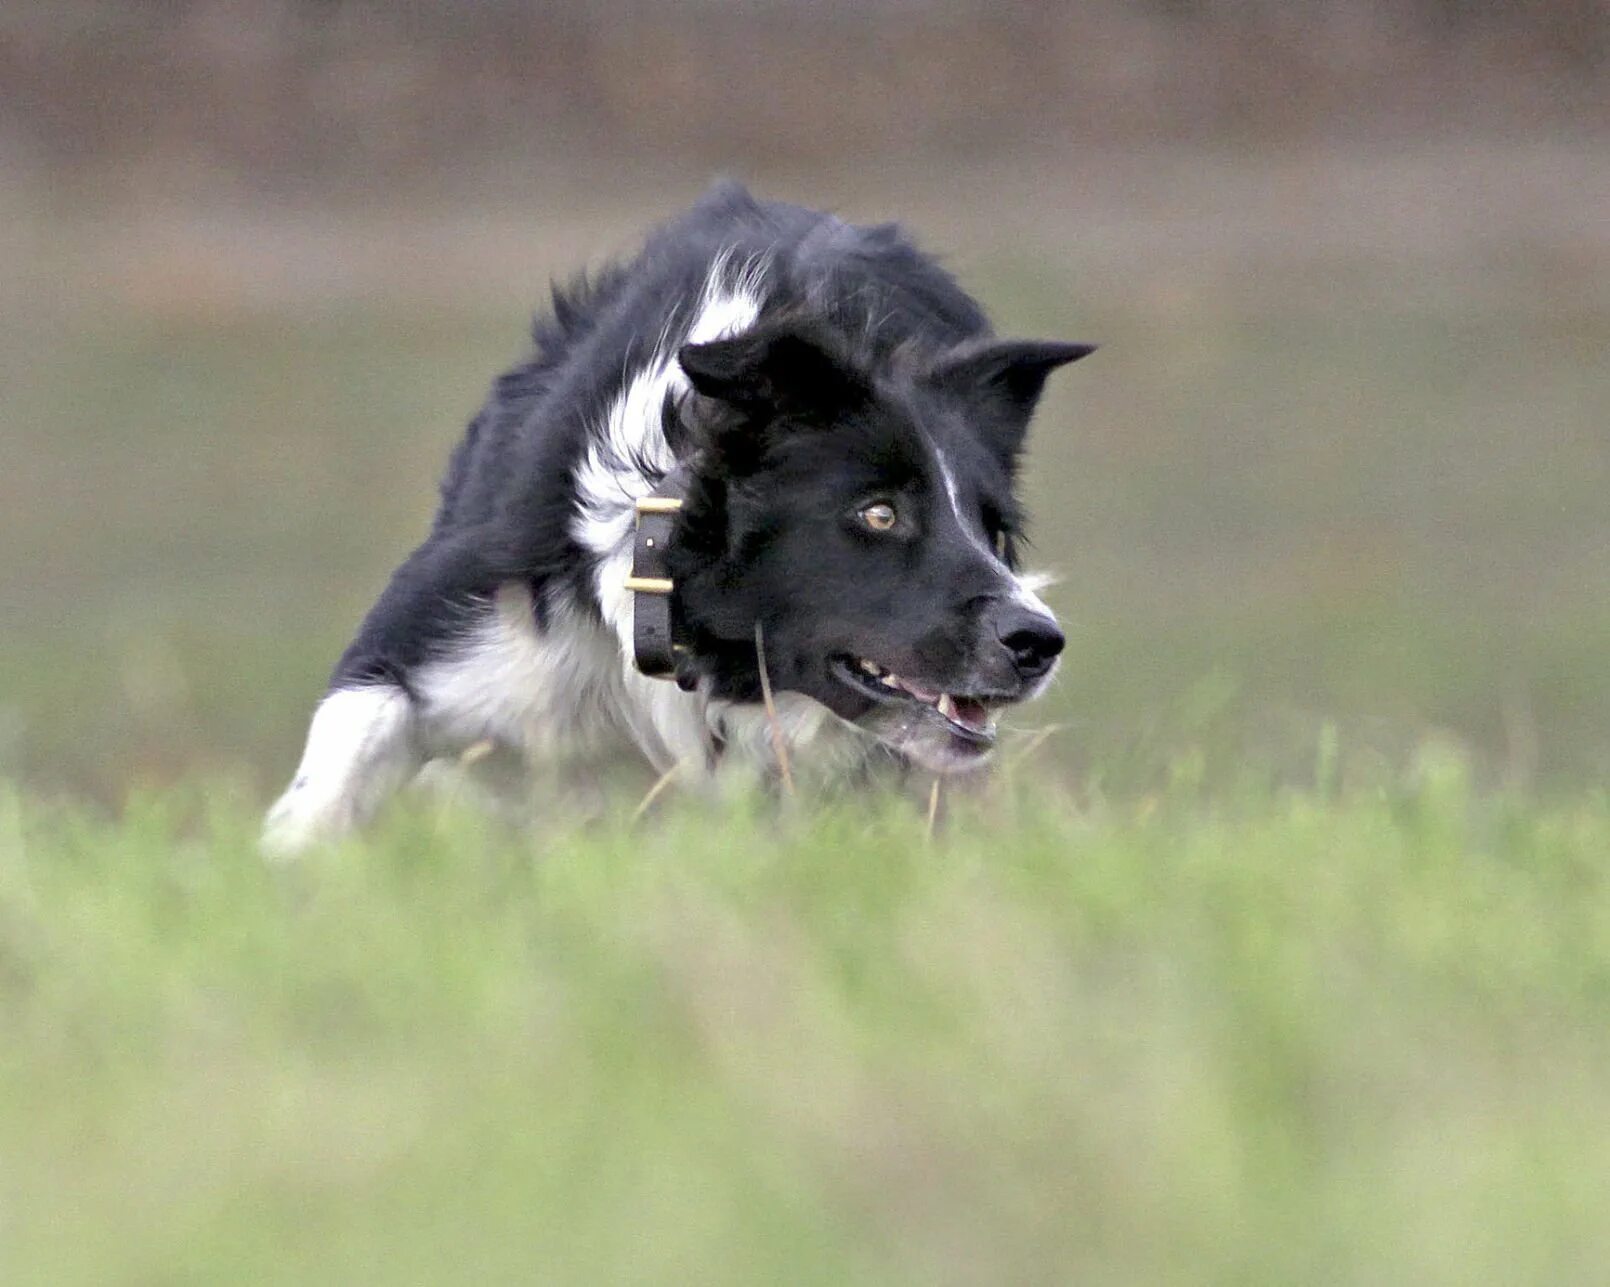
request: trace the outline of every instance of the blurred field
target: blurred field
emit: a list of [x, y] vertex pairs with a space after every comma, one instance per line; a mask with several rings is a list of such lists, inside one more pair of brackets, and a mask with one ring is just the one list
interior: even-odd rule
[[933, 846], [915, 814], [856, 805], [778, 820], [731, 803], [714, 817], [682, 805], [642, 830], [615, 824], [522, 842], [459, 818], [392, 813], [374, 837], [291, 868], [267, 868], [253, 851], [250, 803], [220, 786], [136, 800], [120, 824], [4, 796], [0, 808], [0, 1270], [6, 1283], [707, 1283], [1560, 1284], [1601, 1282], [1610, 1247], [1609, 807], [1603, 794], [1545, 807], [1473, 795], [1457, 755], [1431, 746], [1395, 789], [1352, 799], [1245, 791], [1211, 809], [1185, 784], [1141, 806], [1071, 802], [1021, 788], [961, 808]]
[[[453, 0], [10, 0], [0, 8], [0, 1283], [591, 1283], [1592, 1284], [1610, 1255], [1610, 299], [1610, 9], [1600, 0], [1168, 0], [900, 0], [896, 3]], [[1055, 380], [1027, 470], [1037, 548], [1071, 644], [1054, 694], [1017, 718], [993, 782], [951, 792], [937, 837], [905, 800], [858, 797], [797, 806], [668, 797], [640, 824], [629, 771], [588, 783], [601, 815], [584, 821], [553, 783], [539, 836], [406, 799], [361, 840], [272, 868], [252, 848], [260, 807], [288, 776], [326, 673], [390, 571], [425, 529], [445, 456], [555, 277], [632, 246], [723, 168], [776, 196], [911, 225], [988, 305], [1005, 332], [1102, 341], [1102, 352]]]
[[1012, 331], [1103, 341], [1103, 352], [1062, 377], [1040, 420], [1029, 478], [1038, 548], [1072, 642], [1061, 682], [1008, 741], [1003, 781], [965, 796], [936, 843], [903, 803], [859, 800], [801, 812], [679, 801], [635, 830], [622, 796], [593, 825], [559, 814], [538, 840], [405, 804], [368, 840], [269, 870], [251, 849], [257, 809], [288, 772], [327, 670], [385, 577], [429, 521], [436, 473], [491, 376], [516, 355], [547, 279], [618, 249], [697, 191], [703, 175], [644, 169], [372, 205], [159, 192], [97, 205], [69, 187], [0, 185], [0, 780], [0, 1054], [0, 1278], [7, 1282], [573, 1282], [1593, 1283], [1610, 1257], [1610, 1014], [1610, 804], [1610, 154], [1596, 138], [1445, 134], [1416, 141], [1167, 150], [763, 174], [761, 191], [914, 225]]
[[[1604, 781], [1610, 760], [1610, 308], [1610, 157], [1599, 140], [1444, 136], [1415, 143], [1097, 153], [1039, 169], [1030, 157], [973, 166], [771, 176], [762, 191], [914, 225], [994, 310], [1004, 330], [1102, 340], [1104, 351], [1061, 379], [1040, 423], [1030, 475], [1039, 562], [1063, 576], [1052, 597], [1070, 629], [1071, 649], [1056, 696], [1023, 722], [1061, 724], [1047, 759], [1074, 784], [1143, 793], [1188, 759], [1210, 786], [1251, 778], [1308, 781], [1318, 739], [1335, 736], [1345, 781], [1389, 781], [1428, 733], [1466, 746], [1481, 781], [1555, 790]], [[265, 793], [290, 767], [306, 713], [357, 618], [428, 520], [437, 471], [491, 376], [521, 350], [525, 318], [551, 276], [631, 245], [645, 225], [693, 196], [702, 176], [643, 170], [555, 188], [532, 178], [475, 205], [449, 196], [374, 209], [261, 201], [244, 207], [156, 194], [88, 214], [71, 195], [29, 185], [0, 191], [8, 253], [0, 255], [0, 372], [5, 468], [0, 475], [0, 774], [109, 799], [200, 770], [244, 774]]]

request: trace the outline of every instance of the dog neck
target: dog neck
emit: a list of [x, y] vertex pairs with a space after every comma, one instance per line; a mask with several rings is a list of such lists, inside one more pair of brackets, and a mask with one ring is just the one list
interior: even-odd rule
[[624, 587], [633, 594], [633, 651], [636, 668], [647, 677], [676, 680], [684, 689], [693, 686], [693, 676], [685, 661], [688, 649], [680, 637], [676, 588], [669, 569], [670, 546], [691, 480], [691, 472], [681, 464], [666, 474], [651, 492], [635, 501], [635, 526], [632, 563]]

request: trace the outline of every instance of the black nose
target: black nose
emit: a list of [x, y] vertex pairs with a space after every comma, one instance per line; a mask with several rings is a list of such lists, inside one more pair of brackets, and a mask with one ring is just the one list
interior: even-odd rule
[[1064, 647], [1065, 639], [1055, 622], [1047, 615], [1024, 606], [1012, 605], [1001, 611], [996, 623], [997, 636], [1011, 655], [1016, 669], [1023, 678], [1033, 680], [1047, 673]]

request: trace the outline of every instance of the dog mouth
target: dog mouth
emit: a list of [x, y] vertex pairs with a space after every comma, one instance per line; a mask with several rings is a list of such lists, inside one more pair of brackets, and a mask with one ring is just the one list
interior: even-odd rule
[[904, 708], [920, 718], [938, 721], [947, 732], [966, 745], [983, 750], [993, 746], [997, 733], [989, 701], [980, 695], [952, 693], [901, 675], [867, 658], [839, 656], [830, 660], [830, 670], [838, 680], [884, 707]]

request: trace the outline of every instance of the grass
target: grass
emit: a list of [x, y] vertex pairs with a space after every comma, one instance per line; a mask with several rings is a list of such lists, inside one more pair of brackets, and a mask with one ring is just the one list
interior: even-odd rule
[[1058, 381], [1037, 425], [1027, 477], [1037, 548], [1071, 644], [1057, 689], [1022, 722], [1057, 726], [1023, 782], [956, 804], [948, 829], [929, 845], [918, 809], [870, 800], [790, 813], [672, 800], [642, 827], [570, 822], [526, 840], [420, 807], [389, 812], [373, 835], [290, 868], [265, 868], [251, 848], [257, 811], [288, 773], [322, 678], [385, 577], [428, 521], [433, 477], [544, 286], [692, 192], [666, 188], [561, 211], [538, 173], [518, 209], [281, 210], [162, 202], [101, 213], [0, 189], [19, 254], [0, 258], [0, 783], [0, 992], [0, 1280], [8, 1283], [419, 1282], [1559, 1283], [1600, 1281], [1610, 1257], [1610, 799], [1610, 385], [1610, 243], [1604, 236], [1605, 148], [1473, 138], [1254, 155], [1224, 149], [1092, 156], [1065, 172], [1019, 161], [964, 176], [850, 175], [776, 190], [925, 229], [1010, 332], [1100, 339], [1103, 352]]
[[286, 868], [266, 867], [251, 850], [252, 812], [231, 788], [139, 797], [118, 818], [9, 793], [0, 815], [0, 1251], [6, 1282], [615, 1282], [1552, 1283], [1596, 1281], [1610, 1247], [1610, 874], [1610, 802], [1601, 795], [1545, 806], [1474, 793], [1458, 755], [1432, 745], [1394, 788], [1348, 795], [1247, 790], [1210, 804], [1190, 782], [1135, 804], [1007, 787], [961, 804], [933, 844], [915, 808], [877, 800], [777, 817], [764, 808], [677, 803], [644, 826], [564, 826], [540, 843], [418, 807], [392, 814], [374, 835]]

